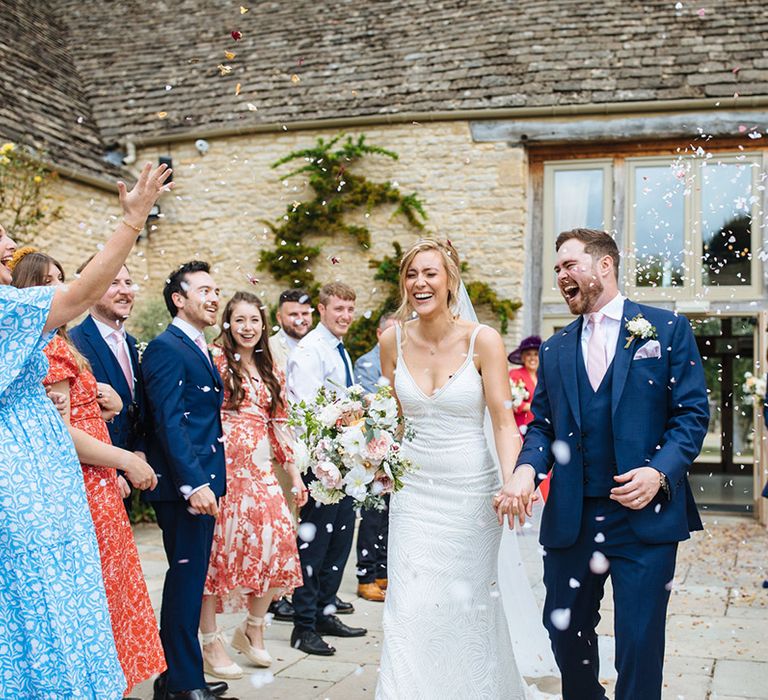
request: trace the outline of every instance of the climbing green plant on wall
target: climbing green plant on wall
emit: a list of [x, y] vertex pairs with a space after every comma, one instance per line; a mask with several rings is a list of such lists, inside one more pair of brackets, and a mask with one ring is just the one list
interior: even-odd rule
[[[319, 246], [306, 244], [305, 240], [308, 235], [336, 236], [349, 235], [365, 250], [370, 246], [371, 233], [368, 227], [346, 222], [345, 215], [361, 208], [368, 212], [381, 205], [395, 205], [393, 216], [403, 216], [416, 230], [423, 230], [427, 216], [423, 203], [416, 193], [405, 195], [391, 182], [372, 182], [363, 175], [352, 171], [352, 166], [365, 156], [377, 155], [397, 160], [399, 155], [389, 150], [368, 144], [364, 135], [355, 138], [341, 134], [329, 140], [319, 138], [313, 147], [292, 152], [272, 165], [273, 169], [295, 161], [304, 161], [303, 165], [282, 176], [283, 181], [297, 175], [305, 175], [313, 192], [312, 199], [292, 202], [277, 223], [264, 221], [274, 235], [274, 247], [261, 252], [258, 266], [289, 287], [303, 287], [315, 300], [320, 287], [312, 271], [312, 265], [321, 251]], [[402, 249], [398, 242], [393, 242], [394, 254], [368, 263], [375, 270], [374, 279], [383, 283], [381, 303], [373, 312], [357, 319], [350, 328], [344, 342], [354, 359], [367, 351], [376, 343], [376, 328], [382, 314], [398, 307], [398, 272]], [[502, 333], [506, 333], [508, 321], [513, 318], [521, 301], [500, 298], [487, 283], [474, 281], [466, 284], [471, 299], [476, 306], [487, 305], [498, 318]]]

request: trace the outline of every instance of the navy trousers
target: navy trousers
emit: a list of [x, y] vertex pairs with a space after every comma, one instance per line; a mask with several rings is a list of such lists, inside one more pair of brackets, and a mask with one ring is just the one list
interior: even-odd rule
[[357, 576], [360, 583], [372, 583], [377, 579], [387, 579], [387, 549], [389, 514], [389, 494], [385, 498], [386, 509], [382, 511], [374, 509], [362, 509], [360, 522], [357, 535]]
[[314, 630], [317, 620], [328, 606], [334, 604], [348, 557], [352, 546], [355, 518], [352, 498], [346, 497], [339, 503], [331, 505], [319, 505], [310, 497], [300, 513], [301, 524], [310, 523], [316, 526], [313, 538], [308, 542], [298, 539], [299, 553], [304, 584], [294, 591], [292, 600], [295, 612], [293, 625], [300, 630]]
[[164, 547], [169, 565], [164, 584], [160, 620], [160, 636], [167, 663], [167, 687], [170, 693], [206, 687], [201, 650], [198, 640], [198, 632], [202, 599], [211, 550], [215, 520], [211, 515], [193, 515], [187, 511], [187, 502], [153, 502], [159, 525], [162, 531]]
[[[607, 695], [598, 680], [599, 664], [596, 627], [600, 619], [599, 610], [606, 579], [610, 575], [613, 588], [617, 678], [615, 700], [661, 700], [666, 613], [675, 566], [677, 543], [651, 545], [640, 542], [629, 527], [624, 507], [606, 498], [585, 498], [579, 537], [573, 546], [561, 549], [547, 548], [544, 558], [544, 581], [546, 588], [544, 624], [549, 633], [554, 655], [561, 672], [564, 700], [603, 700]], [[600, 572], [600, 558], [592, 559], [595, 552], [602, 553], [610, 566], [606, 572]]]

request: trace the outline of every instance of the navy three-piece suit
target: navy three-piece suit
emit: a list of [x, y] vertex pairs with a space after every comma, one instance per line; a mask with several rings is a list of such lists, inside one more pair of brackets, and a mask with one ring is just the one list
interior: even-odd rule
[[[544, 580], [547, 591], [543, 617], [562, 676], [564, 700], [601, 700], [606, 695], [598, 680], [597, 624], [605, 580], [610, 574], [614, 592], [617, 679], [616, 700], [652, 700], [661, 698], [665, 620], [678, 542], [702, 527], [687, 478], [687, 470], [699, 453], [708, 425], [709, 411], [702, 363], [689, 322], [674, 313], [625, 300], [621, 330], [614, 359], [596, 391], [589, 382], [581, 347], [581, 317], [541, 345], [537, 386], [531, 407], [535, 418], [529, 426], [517, 465], [533, 465], [537, 480], [552, 469], [550, 492], [542, 517], [540, 540], [545, 549]], [[670, 498], [662, 490], [641, 510], [631, 510], [609, 499], [611, 488], [620, 485], [613, 476], [647, 465], [667, 475]], [[656, 328], [657, 339], [629, 338], [623, 324], [640, 314]], [[634, 357], [643, 344], [658, 342], [658, 356]], [[555, 463], [552, 447], [556, 440], [562, 443], [554, 449], [561, 463]]]
[[170, 326], [150, 343], [144, 353], [141, 365], [148, 407], [147, 460], [158, 474], [158, 487], [153, 491], [144, 493], [144, 498], [153, 504], [161, 530], [169, 566], [164, 583], [160, 625], [160, 635], [168, 664], [167, 687], [170, 692], [205, 688], [202, 657], [197, 635], [203, 593], [211, 549], [215, 520], [212, 516], [191, 514], [185, 496], [207, 483], [218, 499], [225, 493], [226, 471], [220, 410], [223, 399], [223, 384], [209, 353], [204, 354], [186, 334], [174, 325]]

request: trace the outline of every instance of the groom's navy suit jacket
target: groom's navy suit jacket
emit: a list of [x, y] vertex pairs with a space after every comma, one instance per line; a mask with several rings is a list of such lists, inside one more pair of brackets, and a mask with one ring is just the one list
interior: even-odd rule
[[[613, 432], [605, 434], [605, 440], [612, 442], [617, 474], [649, 465], [667, 476], [672, 496], [668, 501], [661, 490], [649, 505], [639, 510], [626, 509], [630, 527], [641, 542], [652, 544], [677, 542], [689, 538], [689, 531], [703, 529], [687, 478], [687, 471], [698, 454], [707, 431], [709, 412], [704, 372], [691, 327], [686, 318], [668, 311], [625, 300], [622, 324], [614, 360], [611, 402]], [[577, 380], [577, 362], [584, 362], [580, 344], [581, 316], [547, 340], [541, 347], [538, 380], [532, 404], [534, 419], [529, 425], [517, 464], [532, 464], [538, 477], [553, 469], [549, 495], [542, 517], [540, 540], [545, 547], [560, 548], [573, 546], [580, 531], [584, 490], [584, 467], [580, 441], [582, 433]], [[651, 341], [633, 338], [625, 349], [629, 333], [623, 325], [639, 313], [655, 327], [660, 348], [660, 358], [633, 359], [639, 348]], [[551, 446], [557, 440], [568, 445], [569, 460], [564, 464], [555, 463]]]
[[218, 370], [211, 360], [210, 354], [206, 357], [190, 338], [175, 326], [169, 325], [166, 330], [150, 342], [143, 355], [141, 366], [148, 407], [146, 458], [158, 475], [158, 485], [154, 491], [145, 491], [143, 497], [150, 501], [175, 501], [183, 498], [183, 491], [193, 490], [207, 483], [218, 498], [225, 493], [226, 481], [224, 446], [220, 411], [223, 399], [223, 386]]
[[135, 338], [127, 333], [126, 338], [135, 381], [133, 396], [118, 361], [99, 331], [92, 317], [88, 315], [82, 323], [72, 329], [69, 334], [71, 339], [77, 348], [88, 360], [97, 381], [108, 384], [120, 395], [124, 409], [107, 424], [112, 443], [118, 447], [132, 451], [145, 449], [144, 438], [144, 401], [142, 384], [140, 380], [139, 361]]

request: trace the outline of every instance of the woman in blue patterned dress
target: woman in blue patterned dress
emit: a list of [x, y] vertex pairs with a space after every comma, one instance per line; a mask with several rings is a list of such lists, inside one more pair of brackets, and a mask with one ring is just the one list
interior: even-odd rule
[[122, 266], [170, 172], [164, 165], [152, 170], [148, 163], [131, 192], [118, 182], [124, 216], [113, 235], [78, 278], [66, 287], [38, 287], [19, 289], [9, 286], [11, 275], [6, 265], [16, 246], [0, 225], [0, 622], [0, 699], [37, 700], [117, 700], [123, 696], [125, 680], [116, 654], [102, 578], [97, 545], [85, 493], [81, 468], [67, 429], [53, 404], [47, 398], [42, 383], [48, 364], [42, 351], [55, 329], [79, 315], [103, 295]]

